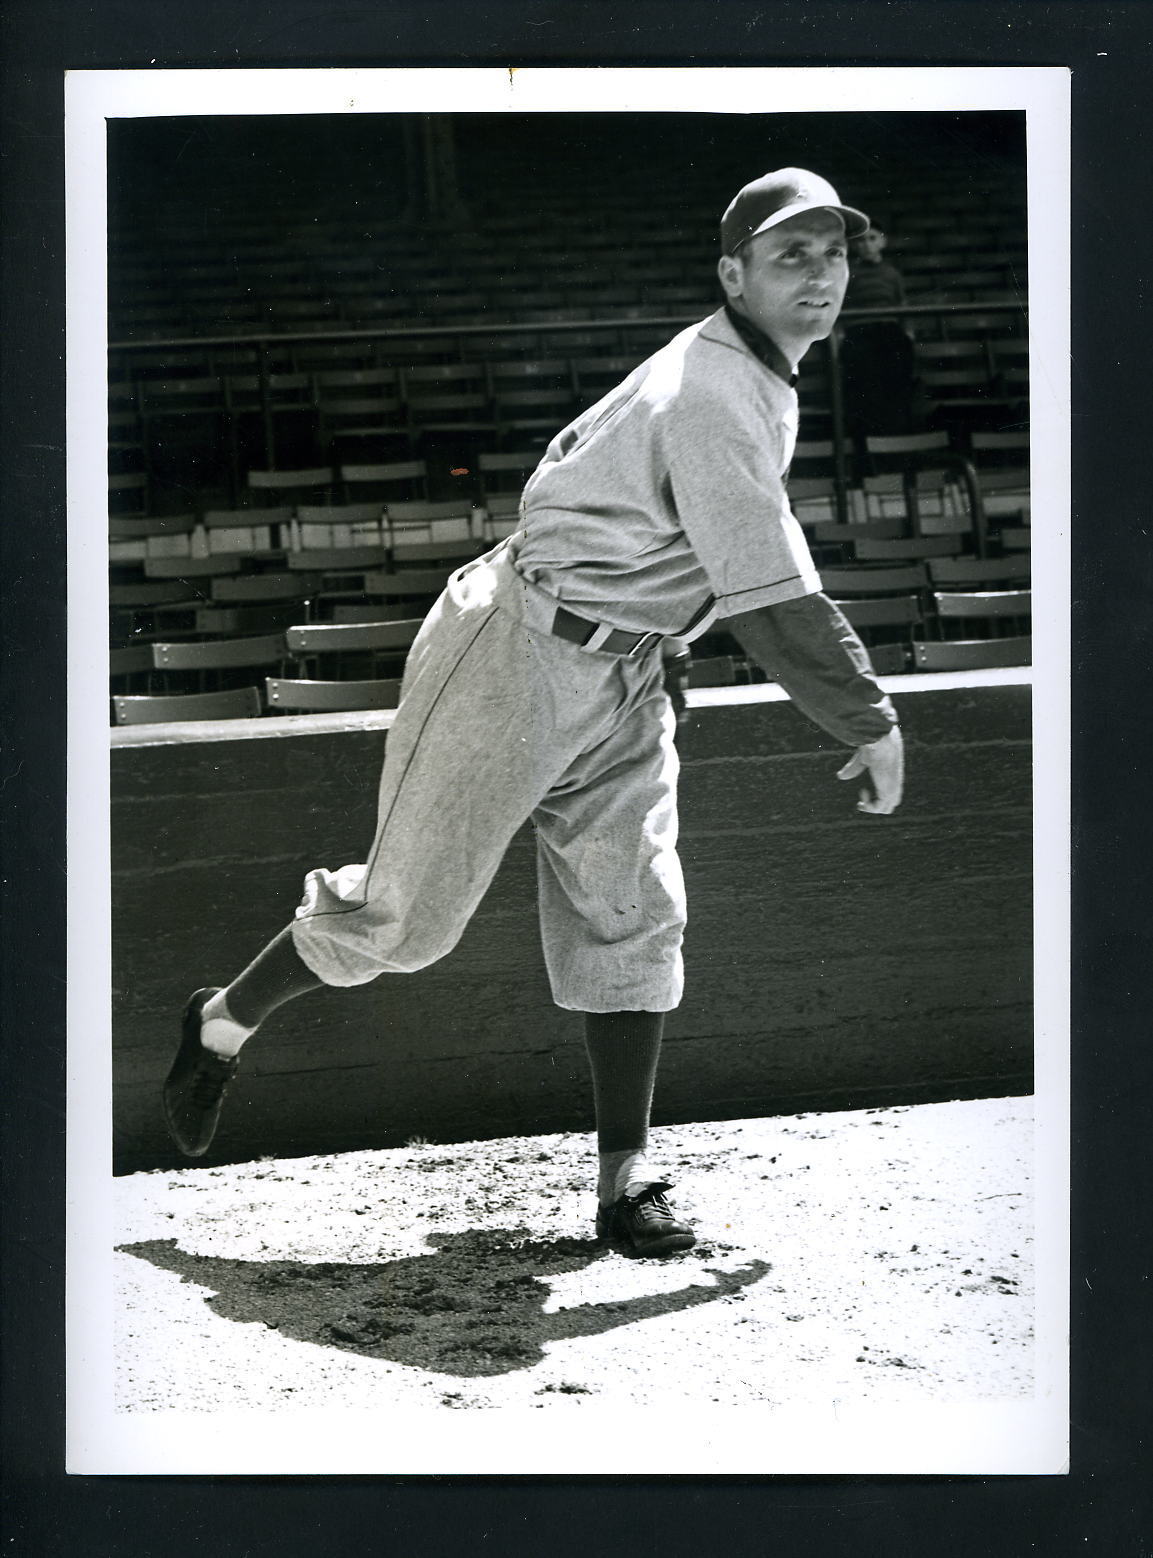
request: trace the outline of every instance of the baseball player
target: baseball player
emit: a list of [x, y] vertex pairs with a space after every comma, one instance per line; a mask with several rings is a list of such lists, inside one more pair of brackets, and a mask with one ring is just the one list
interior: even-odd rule
[[632, 1254], [661, 1255], [691, 1247], [695, 1236], [669, 1205], [669, 1185], [646, 1159], [649, 1117], [665, 1014], [681, 1001], [685, 896], [677, 849], [675, 716], [665, 685], [665, 659], [719, 618], [812, 720], [854, 749], [839, 777], [865, 779], [859, 810], [890, 814], [901, 800], [904, 756], [895, 713], [851, 627], [824, 594], [784, 488], [797, 429], [796, 366], [810, 345], [831, 332], [846, 290], [846, 240], [868, 224], [822, 177], [787, 167], [742, 188], [721, 219], [721, 309], [676, 337], [555, 437], [525, 488], [519, 532], [454, 574], [412, 646], [381, 777], [377, 832], [365, 862], [309, 872], [295, 918], [228, 987], [197, 990], [184, 1012], [181, 1044], [163, 1092], [172, 1138], [191, 1157], [207, 1150], [243, 1044], [281, 1003], [320, 985], [350, 986], [428, 966], [455, 946], [516, 831], [531, 817], [537, 837], [541, 936], [554, 1003], [584, 1015], [599, 1149], [597, 1234]]
[[[863, 438], [869, 434], [895, 434], [909, 431], [913, 424], [915, 360], [911, 334], [902, 318], [878, 316], [848, 324], [842, 344], [842, 371], [847, 427], [863, 450]], [[885, 233], [874, 223], [850, 242], [850, 274], [845, 300], [846, 309], [875, 309], [906, 304], [905, 286], [900, 271], [884, 258], [887, 241]]]

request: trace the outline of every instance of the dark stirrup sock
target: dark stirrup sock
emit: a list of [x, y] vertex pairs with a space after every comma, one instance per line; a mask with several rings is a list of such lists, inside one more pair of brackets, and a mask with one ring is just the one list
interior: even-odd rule
[[641, 1152], [647, 1144], [649, 1118], [664, 1025], [664, 1013], [627, 1011], [612, 1013], [585, 1013], [585, 1037], [592, 1075], [599, 1151], [603, 1154]]
[[239, 1024], [248, 1029], [255, 1029], [278, 1007], [296, 997], [322, 986], [324, 982], [303, 962], [295, 948], [290, 927], [285, 927], [223, 992], [229, 1015]]

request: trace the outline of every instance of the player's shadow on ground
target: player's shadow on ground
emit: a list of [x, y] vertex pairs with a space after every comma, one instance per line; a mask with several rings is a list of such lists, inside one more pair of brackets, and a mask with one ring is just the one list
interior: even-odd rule
[[546, 1342], [600, 1333], [641, 1320], [724, 1299], [755, 1283], [771, 1269], [757, 1259], [730, 1273], [701, 1264], [712, 1254], [699, 1248], [689, 1257], [674, 1257], [687, 1275], [704, 1275], [709, 1281], [690, 1281], [674, 1290], [609, 1302], [583, 1304], [546, 1314], [547, 1276], [581, 1269], [606, 1256], [604, 1247], [589, 1239], [534, 1240], [525, 1230], [488, 1230], [429, 1236], [438, 1253], [365, 1265], [279, 1261], [263, 1262], [194, 1255], [180, 1249], [175, 1239], [153, 1240], [120, 1246], [121, 1250], [214, 1292], [206, 1301], [214, 1313], [240, 1323], [261, 1323], [289, 1338], [461, 1377], [493, 1376], [532, 1366], [542, 1359]]

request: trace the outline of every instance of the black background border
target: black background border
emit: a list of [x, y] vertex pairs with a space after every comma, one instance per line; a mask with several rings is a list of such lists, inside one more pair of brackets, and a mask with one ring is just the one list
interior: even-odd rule
[[[632, 0], [472, 0], [201, 0], [193, 7], [156, 0], [7, 0], [2, 13], [3, 207], [0, 580], [3, 584], [2, 924], [4, 1188], [3, 1507], [0, 1552], [19, 1558], [166, 1558], [378, 1552], [761, 1552], [1018, 1555], [1081, 1553], [1146, 1558], [1153, 1552], [1150, 1431], [1150, 1086], [1149, 723], [1151, 565], [1150, 262], [1148, 83], [1153, 62], [1153, 8], [1143, 0], [894, 0]], [[416, 65], [1064, 65], [1073, 69], [1073, 778], [1074, 782], [1072, 1472], [1054, 1477], [70, 1478], [63, 1474], [65, 842], [65, 588], [63, 76], [66, 69], [148, 68]]]

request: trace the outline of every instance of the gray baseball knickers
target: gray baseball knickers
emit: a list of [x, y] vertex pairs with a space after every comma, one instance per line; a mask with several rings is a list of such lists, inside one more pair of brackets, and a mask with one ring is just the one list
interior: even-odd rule
[[309, 872], [292, 930], [300, 958], [326, 983], [340, 986], [364, 983], [385, 972], [414, 972], [447, 954], [458, 941], [516, 832], [530, 817], [537, 828], [540, 929], [554, 1000], [562, 1009], [670, 1011], [681, 1001], [685, 897], [676, 844], [677, 757], [659, 647], [632, 658], [583, 649], [550, 633], [557, 602], [520, 578], [503, 546], [457, 572], [421, 629], [406, 664], [400, 708], [389, 734], [379, 793], [377, 831], [367, 863]]

